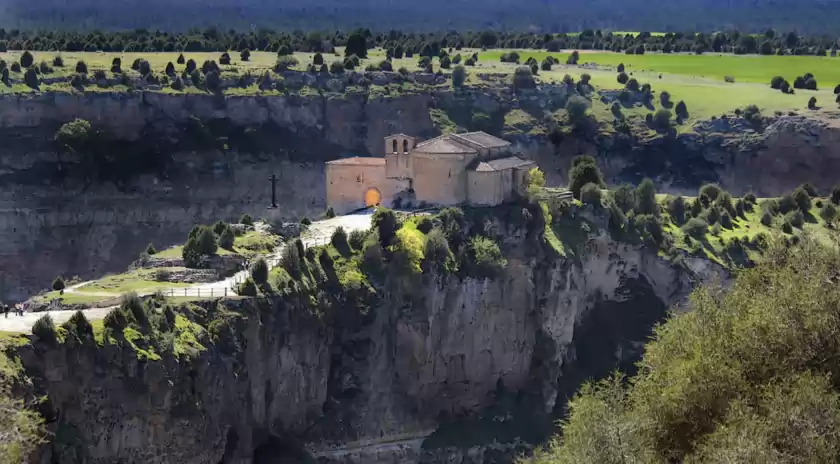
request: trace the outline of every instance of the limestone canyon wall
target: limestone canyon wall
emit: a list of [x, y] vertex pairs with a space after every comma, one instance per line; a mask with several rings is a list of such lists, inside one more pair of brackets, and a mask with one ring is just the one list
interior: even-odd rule
[[[205, 463], [298, 462], [308, 456], [326, 463], [439, 463], [456, 454], [466, 463], [493, 451], [487, 444], [507, 444], [524, 436], [516, 421], [525, 418], [534, 425], [541, 416], [547, 434], [555, 413], [582, 379], [639, 356], [639, 344], [649, 336], [652, 325], [663, 318], [667, 307], [683, 298], [695, 279], [707, 279], [714, 266], [689, 260], [687, 267], [674, 267], [649, 250], [615, 242], [597, 232], [576, 258], [561, 258], [514, 227], [500, 228], [508, 264], [503, 274], [492, 281], [425, 275], [413, 304], [408, 307], [386, 297], [367, 317], [327, 323], [283, 301], [232, 300], [220, 303], [233, 322], [231, 335], [191, 360], [168, 355], [158, 361], [142, 361], [131, 347], [49, 346], [38, 343], [19, 352], [25, 368], [33, 379], [35, 391], [49, 398], [44, 408], [57, 438], [43, 449], [42, 459], [65, 463]], [[525, 398], [516, 411], [494, 416], [491, 431], [476, 439], [459, 439], [453, 430], [482, 429], [470, 419], [501, 402], [504, 396]], [[645, 301], [627, 295], [631, 286], [649, 298]], [[604, 320], [631, 321], [608, 328]], [[621, 305], [595, 318], [609, 303]]]
[[[549, 115], [563, 107], [567, 93], [564, 86], [547, 86], [517, 96], [508, 89], [463, 89], [456, 92], [443, 88], [376, 96], [370, 90], [335, 94], [241, 96], [181, 95], [148, 92], [63, 94], [0, 97], [0, 290], [0, 299], [18, 301], [47, 286], [55, 275], [90, 277], [124, 269], [151, 240], [159, 249], [180, 242], [194, 223], [236, 219], [245, 212], [261, 218], [270, 200], [269, 174], [277, 173], [281, 210], [271, 214], [289, 219], [316, 215], [324, 211], [323, 161], [350, 154], [380, 154], [383, 137], [396, 131], [427, 138], [439, 134], [441, 121], [431, 115], [445, 114], [458, 128], [490, 130], [511, 140], [517, 151], [540, 162], [550, 185], [563, 185], [571, 157], [586, 153], [595, 155], [610, 182], [637, 181], [646, 176], [654, 178], [664, 191], [693, 192], [701, 183], [716, 181], [735, 193], [780, 194], [807, 180], [824, 190], [834, 185], [840, 164], [840, 130], [836, 121], [818, 121], [802, 117], [784, 117], [758, 132], [718, 122], [700, 127], [697, 133], [648, 139], [611, 133], [575, 134], [552, 138]], [[156, 161], [119, 182], [85, 182], [67, 175], [67, 167], [79, 166], [78, 159], [61, 159], [52, 140], [59, 126], [80, 117], [136, 148], [129, 156], [116, 147], [113, 154]], [[518, 108], [534, 116], [537, 130], [514, 130], [504, 125], [504, 114]], [[257, 144], [241, 143], [253, 129], [261, 133]], [[476, 126], [476, 114], [489, 115], [490, 127]], [[214, 143], [197, 144], [195, 126]]]

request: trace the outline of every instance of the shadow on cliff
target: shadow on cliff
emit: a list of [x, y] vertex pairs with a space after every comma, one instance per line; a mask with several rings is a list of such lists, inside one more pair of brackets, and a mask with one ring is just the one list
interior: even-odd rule
[[581, 385], [588, 380], [598, 380], [606, 377], [616, 369], [629, 376], [635, 375], [637, 371], [636, 363], [641, 359], [645, 344], [652, 335], [655, 325], [664, 320], [667, 314], [667, 307], [655, 294], [644, 276], [633, 279], [628, 279], [618, 291], [616, 300], [603, 300], [597, 301], [575, 330], [572, 348], [566, 357], [564, 372], [558, 383], [558, 398], [563, 400], [558, 402], [554, 413], [559, 416], [563, 415], [567, 400], [572, 397]]
[[254, 450], [252, 464], [314, 464], [316, 461], [304, 448], [301, 444], [289, 440], [285, 440], [275, 436], [271, 436], [261, 445]]
[[645, 343], [650, 337], [656, 324], [664, 320], [667, 314], [667, 307], [656, 295], [649, 282], [642, 276], [625, 281], [613, 300], [598, 299], [575, 327], [572, 344], [564, 359], [560, 376], [556, 380], [556, 401], [553, 409], [546, 410], [546, 400], [541, 381], [545, 374], [553, 370], [554, 343], [548, 335], [540, 334], [532, 360], [531, 370], [533, 379], [531, 386], [518, 392], [508, 391], [500, 381], [493, 396], [491, 405], [477, 414], [457, 417], [442, 417], [440, 427], [422, 444], [427, 456], [433, 463], [440, 449], [463, 449], [500, 442], [503, 449], [484, 449], [484, 462], [505, 463], [516, 463], [516, 457], [530, 452], [531, 445], [544, 445], [560, 431], [557, 421], [565, 417], [568, 401], [586, 381], [603, 379], [616, 369], [630, 377], [637, 372], [636, 363], [641, 359]]

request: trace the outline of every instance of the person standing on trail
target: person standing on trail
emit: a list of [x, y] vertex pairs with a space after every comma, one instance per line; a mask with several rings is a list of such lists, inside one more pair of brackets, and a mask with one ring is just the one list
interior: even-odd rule
[[10, 308], [8, 304], [4, 305], [3, 306], [3, 310], [5, 318], [8, 318], [8, 315]]

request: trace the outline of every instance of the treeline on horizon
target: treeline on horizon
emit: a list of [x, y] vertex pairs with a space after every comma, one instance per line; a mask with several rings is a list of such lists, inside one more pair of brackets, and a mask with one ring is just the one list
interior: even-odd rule
[[334, 47], [346, 46], [348, 40], [364, 38], [368, 49], [378, 47], [389, 50], [393, 56], [400, 57], [404, 54], [437, 55], [439, 50], [449, 48], [545, 49], [554, 52], [566, 49], [610, 51], [641, 55], [647, 51], [669, 53], [687, 52], [694, 53], [718, 52], [739, 54], [816, 55], [836, 54], [838, 38], [830, 35], [806, 36], [793, 32], [778, 32], [770, 28], [759, 35], [730, 31], [713, 33], [671, 32], [664, 34], [639, 33], [619, 35], [599, 30], [587, 29], [578, 34], [547, 34], [520, 32], [483, 31], [418, 33], [393, 30], [386, 32], [373, 32], [368, 29], [358, 29], [354, 31], [300, 31], [286, 32], [263, 29], [247, 32], [210, 27], [203, 30], [196, 29], [183, 33], [177, 33], [140, 29], [118, 32], [91, 31], [87, 32], [44, 31], [32, 32], [0, 29], [0, 52], [10, 50], [69, 51], [140, 52], [263, 51], [285, 54], [293, 51], [308, 52], [331, 52]]

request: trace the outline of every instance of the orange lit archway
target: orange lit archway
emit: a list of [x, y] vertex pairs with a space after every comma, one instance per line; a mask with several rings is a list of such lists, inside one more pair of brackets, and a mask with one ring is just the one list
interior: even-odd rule
[[374, 188], [369, 188], [365, 194], [365, 206], [368, 207], [378, 206], [381, 201], [381, 195], [378, 189]]

